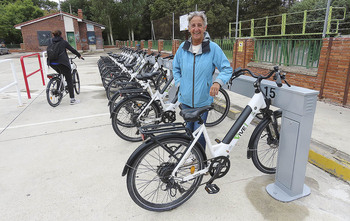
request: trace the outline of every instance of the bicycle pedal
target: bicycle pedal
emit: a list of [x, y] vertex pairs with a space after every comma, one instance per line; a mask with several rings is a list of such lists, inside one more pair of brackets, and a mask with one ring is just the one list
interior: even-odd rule
[[220, 188], [215, 184], [206, 184], [205, 189], [206, 190], [208, 194], [215, 194], [219, 192], [220, 190]]

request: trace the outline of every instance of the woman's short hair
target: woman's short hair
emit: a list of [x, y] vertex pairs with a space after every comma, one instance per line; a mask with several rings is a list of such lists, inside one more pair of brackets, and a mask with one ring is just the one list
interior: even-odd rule
[[53, 36], [57, 37], [62, 35], [62, 32], [60, 30], [56, 30], [52, 33], [53, 35]]
[[188, 22], [190, 25], [190, 21], [191, 21], [193, 17], [198, 16], [202, 18], [203, 19], [204, 27], [207, 26], [207, 18], [205, 14], [203, 13], [205, 12], [199, 11], [193, 11], [195, 12], [191, 12], [188, 17]]

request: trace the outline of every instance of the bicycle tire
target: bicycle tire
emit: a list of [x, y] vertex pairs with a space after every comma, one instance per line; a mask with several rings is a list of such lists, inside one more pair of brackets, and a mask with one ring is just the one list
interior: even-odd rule
[[76, 93], [76, 94], [80, 94], [80, 80], [79, 75], [77, 70], [73, 70], [73, 83], [74, 89]]
[[277, 132], [273, 127], [271, 118], [264, 118], [257, 126], [253, 134], [256, 134], [253, 140], [252, 160], [256, 168], [260, 171], [267, 174], [274, 174], [276, 171], [277, 161], [279, 142], [279, 136], [281, 121], [282, 112], [278, 111], [275, 111], [275, 115], [278, 127]]
[[119, 76], [110, 81], [106, 89], [106, 95], [109, 101], [113, 95], [123, 87], [117, 86], [117, 83], [122, 82], [128, 82], [130, 79], [130, 77], [124, 76]]
[[[142, 140], [140, 135], [138, 131], [138, 128], [147, 124], [148, 123], [143, 123], [137, 120], [139, 115], [147, 104], [150, 102], [151, 98], [143, 96], [132, 96], [122, 100], [118, 103], [113, 111], [111, 119], [113, 128], [116, 134], [121, 138], [125, 140], [133, 142], [137, 142]], [[149, 110], [145, 111], [144, 115], [140, 117], [142, 120], [154, 118], [159, 118], [161, 114], [160, 108], [156, 102], [151, 102], [153, 103], [149, 106]], [[158, 124], [159, 122], [150, 121], [148, 124], [154, 124]]]
[[61, 81], [61, 79], [57, 77], [53, 77], [55, 78], [50, 79], [46, 89], [46, 94], [47, 100], [50, 106], [55, 107], [57, 107], [60, 103], [61, 102], [63, 97], [63, 93], [59, 88]]
[[107, 88], [109, 83], [116, 77], [120, 76], [121, 72], [122, 71], [116, 72], [108, 71], [101, 76], [102, 83], [105, 89]]
[[[110, 113], [112, 113], [119, 102], [124, 98], [126, 98], [122, 96], [122, 98], [119, 93], [115, 93], [109, 101], [109, 109]], [[141, 93], [135, 93], [133, 94], [129, 94], [126, 96], [133, 96]], [[150, 95], [147, 93], [143, 93], [143, 95], [148, 96]]]
[[208, 115], [207, 120], [205, 125], [208, 127], [216, 126], [224, 120], [228, 113], [230, 108], [230, 99], [228, 93], [222, 88], [220, 88], [218, 95], [215, 96], [213, 101], [214, 109], [210, 110], [208, 113]]
[[[185, 151], [190, 144], [190, 140], [179, 137], [172, 136], [168, 136], [150, 144], [140, 153], [131, 166], [132, 169], [129, 170], [127, 176], [127, 188], [130, 196], [135, 203], [146, 210], [161, 212], [171, 210], [181, 205], [191, 198], [198, 188], [201, 183], [203, 176], [199, 176], [189, 181], [182, 183], [173, 179], [168, 179], [172, 171], [182, 156], [184, 155]], [[179, 179], [191, 174], [191, 170], [193, 167], [197, 171], [204, 168], [204, 157], [199, 146], [195, 145], [187, 159], [185, 165], [180, 167], [176, 175]], [[166, 151], [163, 147], [164, 146], [168, 147]]]

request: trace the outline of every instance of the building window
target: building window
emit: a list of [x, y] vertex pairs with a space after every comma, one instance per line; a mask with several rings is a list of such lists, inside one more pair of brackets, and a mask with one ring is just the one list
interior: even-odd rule
[[39, 46], [48, 46], [51, 42], [51, 31], [37, 31], [38, 40], [39, 42]]
[[88, 32], [92, 31], [93, 33], [94, 29], [94, 26], [91, 24], [86, 24], [87, 26], [87, 30]]
[[96, 41], [95, 32], [89, 31], [87, 32], [88, 44], [91, 45], [95, 45], [96, 43]]

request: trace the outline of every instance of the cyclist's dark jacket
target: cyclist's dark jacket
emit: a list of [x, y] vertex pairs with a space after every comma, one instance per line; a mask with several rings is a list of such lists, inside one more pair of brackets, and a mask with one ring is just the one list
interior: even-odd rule
[[61, 37], [59, 36], [57, 37], [52, 38], [52, 42], [61, 44], [60, 45], [59, 50], [59, 58], [55, 60], [48, 61], [48, 64], [53, 64], [51, 65], [57, 64], [61, 64], [69, 68], [69, 69], [71, 68], [70, 65], [69, 58], [66, 49], [67, 49], [79, 57], [82, 55], [76, 50], [66, 41]]
[[193, 54], [191, 39], [188, 40], [182, 43], [177, 51], [173, 61], [173, 74], [176, 86], [180, 85], [179, 94], [179, 102], [183, 103], [191, 107], [201, 107], [209, 105], [213, 102], [213, 97], [210, 96], [209, 91], [213, 83], [212, 76], [216, 67], [220, 72], [214, 82], [218, 82], [221, 86], [227, 83], [231, 76], [233, 71], [228, 60], [220, 47], [214, 42], [210, 41], [210, 35], [205, 31], [203, 42], [202, 40], [201, 48], [197, 54]]

